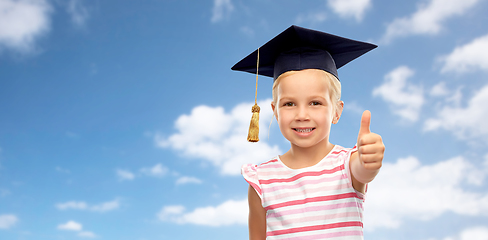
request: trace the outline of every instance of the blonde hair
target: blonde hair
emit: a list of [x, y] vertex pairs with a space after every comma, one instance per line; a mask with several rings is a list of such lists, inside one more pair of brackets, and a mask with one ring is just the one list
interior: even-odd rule
[[[339, 80], [333, 75], [328, 72], [321, 70], [320, 71], [324, 72], [326, 77], [329, 81], [327, 81], [328, 85], [330, 99], [333, 105], [337, 107], [337, 103], [340, 101], [341, 95], [341, 84]], [[274, 81], [272, 91], [272, 97], [274, 105], [276, 105], [277, 101], [278, 90], [278, 86], [282, 78], [292, 75], [298, 72], [299, 71], [289, 71], [282, 74]]]

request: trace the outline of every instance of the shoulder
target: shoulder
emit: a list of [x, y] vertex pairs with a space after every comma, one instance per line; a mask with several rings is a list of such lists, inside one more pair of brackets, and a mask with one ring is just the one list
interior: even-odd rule
[[351, 148], [347, 148], [339, 145], [335, 145], [333, 149], [329, 152], [325, 159], [327, 160], [321, 165], [327, 165], [328, 168], [335, 168], [335, 167], [343, 169], [347, 167], [349, 164], [350, 159], [352, 154], [356, 151], [356, 147]]
[[250, 185], [255, 191], [260, 198], [262, 198], [263, 191], [261, 185], [261, 178], [268, 175], [267, 170], [275, 168], [272, 166], [279, 162], [277, 157], [276, 157], [264, 163], [258, 164], [260, 165], [252, 164], [244, 164], [241, 168], [241, 173], [244, 178]]
[[259, 170], [268, 168], [275, 167], [275, 164], [279, 162], [278, 157], [275, 157], [270, 160], [269, 161], [258, 164], [249, 163], [247, 164], [242, 165], [241, 170], [241, 172], [242, 174], [247, 173], [257, 173]]
[[259, 172], [266, 169], [271, 169], [276, 168], [279, 163], [278, 157], [275, 157], [270, 160], [266, 162], [259, 164], [246, 164], [242, 165], [241, 169], [241, 173], [244, 177], [257, 178], [258, 172]]
[[265, 162], [258, 164], [246, 164], [242, 165], [241, 169], [243, 170], [250, 171], [256, 171], [259, 169], [269, 168], [272, 167], [276, 167], [276, 164], [279, 163], [279, 157], [277, 156]]

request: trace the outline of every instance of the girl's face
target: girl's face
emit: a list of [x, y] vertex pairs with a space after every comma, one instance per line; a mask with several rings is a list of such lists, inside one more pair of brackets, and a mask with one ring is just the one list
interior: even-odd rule
[[292, 145], [304, 148], [312, 147], [322, 143], [328, 144], [331, 124], [337, 122], [341, 111], [337, 111], [330, 100], [329, 91], [329, 85], [326, 73], [320, 70], [311, 69], [307, 69], [282, 77], [278, 85], [276, 103], [272, 103], [272, 107], [282, 134]]

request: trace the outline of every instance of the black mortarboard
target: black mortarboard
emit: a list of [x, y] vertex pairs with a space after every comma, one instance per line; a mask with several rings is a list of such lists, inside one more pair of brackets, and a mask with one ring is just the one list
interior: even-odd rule
[[[260, 56], [258, 74], [266, 76], [276, 78], [283, 73], [292, 70], [315, 69], [320, 69], [329, 72], [338, 78], [337, 69], [378, 46], [368, 43], [353, 40], [314, 30], [304, 28], [293, 25], [275, 37], [259, 48]], [[231, 70], [243, 71], [256, 74], [257, 67], [258, 49], [233, 66]]]

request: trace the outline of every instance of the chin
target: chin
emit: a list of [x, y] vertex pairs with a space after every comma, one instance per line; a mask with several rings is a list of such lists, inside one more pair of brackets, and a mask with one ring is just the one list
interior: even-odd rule
[[328, 142], [325, 138], [321, 140], [313, 140], [295, 141], [290, 141], [291, 144], [297, 147], [302, 148], [309, 148], [322, 145], [323, 144], [328, 144]]

